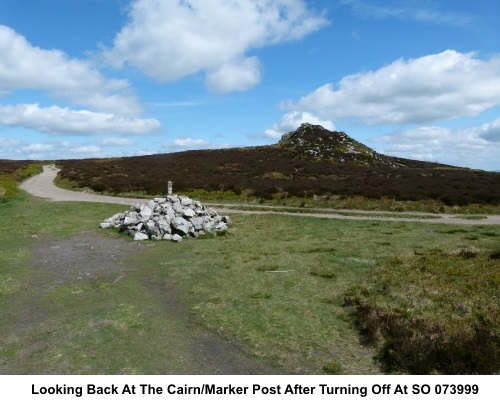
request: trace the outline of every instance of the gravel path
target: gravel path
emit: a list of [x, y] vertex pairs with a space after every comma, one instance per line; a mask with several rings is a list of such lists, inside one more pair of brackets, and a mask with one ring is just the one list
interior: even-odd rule
[[[238, 209], [238, 207], [248, 207], [248, 205], [242, 204], [231, 204], [231, 208], [227, 208], [227, 204], [218, 211], [225, 214], [254, 214], [262, 215], [267, 214], [322, 218], [353, 220], [388, 221], [401, 222], [414, 222], [437, 223], [464, 225], [500, 225], [500, 215], [489, 215], [484, 219], [470, 219], [459, 218], [452, 214], [440, 214], [433, 218], [407, 218], [399, 217], [394, 213], [379, 211], [343, 210], [336, 210], [340, 212], [360, 214], [355, 216], [347, 216], [339, 214], [325, 213], [302, 213], [271, 211], [249, 211]], [[59, 188], [54, 185], [54, 180], [59, 170], [53, 166], [43, 166], [44, 172], [29, 179], [21, 184], [21, 188], [33, 195], [55, 201], [72, 201], [97, 202], [121, 204], [129, 206], [138, 202], [145, 202], [150, 200], [107, 196], [70, 191]], [[406, 213], [414, 216], [423, 215], [429, 216], [429, 214], [419, 213]], [[382, 214], [388, 216], [367, 216], [370, 214]]]
[[113, 203], [127, 205], [131, 205], [146, 200], [127, 198], [106, 196], [66, 190], [59, 188], [54, 185], [54, 181], [60, 169], [58, 169], [53, 166], [43, 166], [43, 173], [33, 177], [22, 183], [20, 187], [24, 190], [33, 195], [55, 201], [71, 201], [94, 202]]

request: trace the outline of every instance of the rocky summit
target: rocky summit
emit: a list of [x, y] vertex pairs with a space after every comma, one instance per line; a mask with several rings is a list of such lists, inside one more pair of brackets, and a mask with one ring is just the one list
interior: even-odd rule
[[134, 237], [134, 240], [169, 240], [175, 242], [181, 242], [184, 237], [193, 238], [208, 234], [220, 233], [227, 230], [231, 220], [226, 216], [219, 216], [215, 210], [211, 208], [206, 209], [204, 205], [185, 196], [180, 196], [173, 194], [163, 198], [156, 198], [145, 204], [134, 204], [125, 213], [118, 213], [102, 222], [99, 227], [104, 228], [114, 227]]
[[283, 135], [277, 146], [291, 152], [295, 158], [299, 157], [309, 159], [328, 161], [341, 164], [348, 163], [357, 165], [386, 166], [396, 167], [404, 165], [399, 163], [393, 158], [377, 153], [372, 149], [350, 137], [343, 132], [333, 131], [328, 130], [321, 126], [308, 123], [303, 123], [299, 128]]

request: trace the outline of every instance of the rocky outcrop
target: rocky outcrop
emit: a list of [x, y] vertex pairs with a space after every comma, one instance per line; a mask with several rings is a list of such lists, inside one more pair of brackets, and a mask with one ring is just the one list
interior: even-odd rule
[[102, 222], [99, 227], [104, 228], [114, 227], [134, 237], [134, 240], [169, 240], [175, 242], [181, 242], [183, 238], [195, 238], [203, 235], [223, 232], [227, 230], [231, 220], [226, 216], [219, 216], [213, 208], [206, 209], [203, 204], [184, 196], [178, 196], [174, 194], [163, 198], [156, 198], [145, 204], [135, 204], [123, 213], [118, 213]]
[[297, 158], [309, 158], [343, 164], [346, 163], [358, 165], [368, 165], [397, 167], [404, 166], [393, 158], [377, 153], [372, 149], [350, 137], [343, 132], [334, 131], [330, 131], [319, 125], [314, 125], [307, 123], [302, 123], [299, 128], [283, 135], [277, 146], [289, 150]]

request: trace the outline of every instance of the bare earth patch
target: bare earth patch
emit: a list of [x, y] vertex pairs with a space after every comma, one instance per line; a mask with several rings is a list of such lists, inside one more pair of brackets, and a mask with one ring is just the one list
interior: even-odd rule
[[[68, 299], [81, 299], [93, 288], [101, 288], [104, 279], [109, 284], [124, 283], [137, 272], [130, 263], [131, 256], [138, 250], [151, 248], [151, 244], [138, 244], [116, 238], [99, 236], [96, 232], [88, 232], [65, 240], [57, 240], [46, 238], [39, 238], [33, 250], [31, 266], [33, 270], [25, 287], [25, 293], [19, 295], [18, 309], [10, 309], [15, 313], [16, 321], [9, 324], [3, 335], [12, 341], [19, 335], [40, 334], [39, 330], [47, 330], [47, 324], [56, 324], [64, 321], [55, 317], [47, 303], [47, 297], [55, 290], [65, 292], [64, 300], [58, 302], [55, 298], [53, 305], [64, 305]], [[162, 337], [173, 349], [165, 353], [164, 368], [160, 374], [282, 374], [283, 372], [266, 362], [247, 354], [240, 345], [207, 330], [189, 319], [187, 303], [180, 298], [177, 285], [142, 274], [140, 281], [147, 291], [163, 297], [160, 301], [161, 311], [169, 325], [168, 334]], [[17, 357], [22, 363], [29, 364], [43, 345], [66, 345], [65, 337], [60, 336], [61, 342], [52, 337], [24, 349]], [[0, 374], [12, 374], [39, 373], [19, 368], [17, 362], [0, 362]], [[43, 374], [58, 374], [75, 373], [73, 368], [66, 369], [64, 364], [57, 363], [53, 367], [43, 369]], [[106, 326], [102, 322], [113, 324], [112, 320], [102, 320], [92, 325], [97, 328]], [[173, 364], [175, 368], [170, 369], [168, 364]], [[133, 349], [140, 352], [141, 347]], [[109, 370], [102, 370], [104, 375]], [[82, 307], [82, 311], [90, 311]]]

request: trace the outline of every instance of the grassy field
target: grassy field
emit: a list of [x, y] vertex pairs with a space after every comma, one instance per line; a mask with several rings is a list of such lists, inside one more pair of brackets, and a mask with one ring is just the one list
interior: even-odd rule
[[[500, 370], [498, 335], [499, 260], [500, 234], [498, 227], [336, 220], [279, 216], [235, 215], [228, 234], [219, 237], [185, 240], [180, 244], [153, 242], [134, 242], [112, 230], [97, 230], [98, 222], [125, 208], [107, 204], [73, 203], [51, 203], [21, 193], [18, 197], [0, 206], [0, 372], [15, 374], [51, 373], [56, 374], [185, 374], [214, 373], [206, 367], [208, 355], [215, 361], [221, 353], [210, 353], [210, 344], [199, 350], [198, 336], [206, 329], [239, 347], [259, 364], [261, 360], [283, 373], [318, 374], [377, 374], [385, 372], [415, 373], [409, 362], [393, 361], [413, 354], [404, 351], [417, 337], [425, 342], [426, 336], [415, 336], [415, 327], [439, 324], [445, 326], [436, 344], [447, 341], [457, 328], [446, 328], [456, 322], [473, 337], [475, 329], [482, 331], [492, 363], [487, 371]], [[376, 313], [388, 325], [390, 319], [405, 319], [410, 338], [397, 347], [388, 328], [372, 330], [363, 315]], [[431, 363], [426, 372], [447, 372], [440, 364]]]

